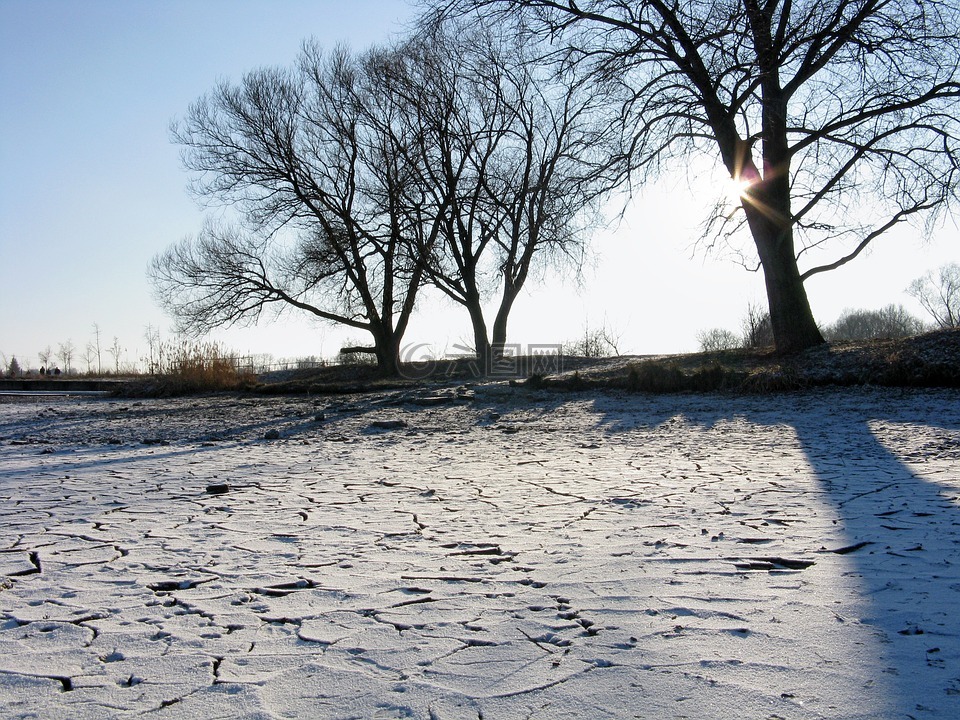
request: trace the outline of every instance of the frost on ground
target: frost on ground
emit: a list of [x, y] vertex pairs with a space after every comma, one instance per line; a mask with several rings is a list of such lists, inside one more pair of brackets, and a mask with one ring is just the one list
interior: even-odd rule
[[484, 385], [428, 396], [427, 390], [332, 399], [49, 400], [0, 404], [0, 716], [7, 718], [496, 718], [960, 718], [960, 392], [844, 389], [765, 397], [566, 395]]

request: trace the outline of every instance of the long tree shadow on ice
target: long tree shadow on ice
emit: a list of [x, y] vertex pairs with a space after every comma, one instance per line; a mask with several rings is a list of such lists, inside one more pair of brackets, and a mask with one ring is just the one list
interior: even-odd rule
[[[615, 434], [635, 428], [669, 430], [671, 423], [688, 423], [718, 435], [692, 451], [706, 459], [723, 441], [725, 424], [745, 422], [755, 427], [758, 445], [743, 448], [742, 464], [756, 474], [768, 466], [751, 452], [778, 451], [782, 468], [800, 462], [795, 471], [803, 475], [812, 471], [816, 481], [810, 494], [797, 497], [789, 476], [776, 478], [776, 497], [794, 510], [833, 514], [823, 538], [794, 536], [793, 548], [823, 566], [837, 566], [836, 580], [856, 602], [847, 607], [837, 606], [837, 622], [854, 622], [865, 628], [876, 676], [861, 691], [864, 711], [871, 706], [887, 718], [960, 717], [960, 529], [960, 395], [952, 390], [868, 390], [738, 398], [682, 396], [652, 398], [649, 415], [624, 416], [602, 401], [595, 406], [604, 415], [601, 426]], [[849, 648], [849, 662], [855, 663], [861, 649]], [[730, 448], [716, 452], [730, 458]], [[828, 609], [833, 597], [821, 601]]]
[[960, 716], [960, 564], [960, 477], [940, 463], [937, 471], [924, 466], [932, 459], [960, 461], [958, 441], [958, 398], [955, 393], [906, 393], [896, 396], [839, 394], [829, 415], [802, 412], [803, 397], [794, 400], [796, 412], [783, 418], [795, 429], [800, 445], [834, 507], [849, 541], [845, 554], [870, 601], [871, 614], [860, 621], [877, 629], [881, 639], [880, 662], [887, 666], [885, 683], [896, 696], [889, 704], [906, 717]]

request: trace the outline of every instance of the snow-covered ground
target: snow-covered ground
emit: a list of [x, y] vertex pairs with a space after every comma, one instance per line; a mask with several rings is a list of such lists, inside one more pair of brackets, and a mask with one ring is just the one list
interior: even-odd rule
[[557, 394], [488, 385], [472, 388], [332, 398], [215, 398], [135, 401], [50, 399], [0, 404], [0, 710], [2, 718], [375, 718], [473, 719], [722, 718], [960, 718], [960, 392], [843, 389], [764, 397]]

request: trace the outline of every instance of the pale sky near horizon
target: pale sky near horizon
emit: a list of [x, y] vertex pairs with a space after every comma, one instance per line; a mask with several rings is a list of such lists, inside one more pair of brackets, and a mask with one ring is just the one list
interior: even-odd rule
[[[74, 365], [83, 369], [80, 355], [99, 324], [104, 347], [118, 337], [130, 362], [146, 354], [145, 329], [151, 325], [169, 339], [171, 322], [156, 306], [145, 270], [152, 257], [172, 243], [199, 230], [205, 213], [185, 191], [189, 176], [180, 166], [179, 149], [170, 141], [168, 125], [221, 79], [236, 80], [255, 67], [291, 64], [303, 39], [313, 36], [326, 48], [343, 42], [359, 50], [401, 31], [416, 11], [404, 0], [164, 0], [0, 0], [0, 359], [16, 356], [23, 366], [38, 367], [38, 351], [69, 341], [77, 348]], [[748, 302], [764, 302], [762, 279], [727, 260], [690, 251], [703, 210], [712, 199], [700, 173], [693, 190], [682, 173], [645, 190], [618, 225], [596, 233], [592, 261], [579, 283], [551, 273], [521, 296], [513, 313], [509, 340], [523, 344], [562, 342], [604, 325], [620, 338], [620, 352], [642, 354], [694, 351], [697, 331], [719, 326], [737, 331]], [[894, 302], [923, 317], [918, 304], [902, 292], [912, 279], [949, 261], [960, 261], [960, 233], [955, 213], [925, 243], [908, 227], [875, 242], [872, 251], [839, 270], [812, 278], [806, 285], [819, 323], [832, 323], [845, 308], [875, 309]], [[212, 337], [240, 353], [268, 353], [280, 358], [335, 355], [342, 341], [368, 339], [288, 314], [255, 328], [222, 331]], [[427, 293], [405, 339], [409, 344], [426, 343], [440, 353], [471, 336], [465, 312]]]

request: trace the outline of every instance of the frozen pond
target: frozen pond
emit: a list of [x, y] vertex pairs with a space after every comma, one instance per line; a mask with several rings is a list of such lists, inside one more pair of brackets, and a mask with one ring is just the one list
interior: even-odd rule
[[0, 404], [0, 716], [7, 718], [373, 718], [473, 719], [648, 718], [960, 718], [960, 391], [832, 390], [774, 396], [563, 394], [487, 386], [349, 397], [215, 398], [134, 401], [53, 398]]

